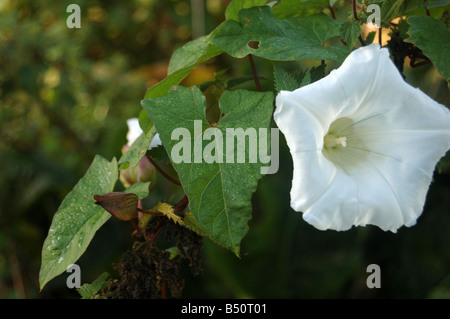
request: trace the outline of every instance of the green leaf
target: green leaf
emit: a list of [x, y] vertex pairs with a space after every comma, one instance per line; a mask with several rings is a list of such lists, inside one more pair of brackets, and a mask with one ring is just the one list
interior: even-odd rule
[[194, 66], [211, 58], [222, 53], [220, 50], [205, 41], [206, 36], [202, 36], [185, 44], [174, 52], [170, 60], [168, 70], [168, 74], [170, 75], [177, 71]]
[[303, 1], [295, 0], [283, 0], [273, 8], [273, 12], [276, 17], [283, 19], [303, 14], [305, 10], [310, 9], [319, 9], [328, 7], [328, 0], [301, 0]]
[[310, 82], [307, 84], [312, 83], [321, 79], [324, 77], [325, 67], [326, 69], [326, 64], [321, 64], [321, 65], [313, 67], [308, 71], [310, 74]]
[[148, 151], [148, 155], [154, 160], [160, 161], [164, 163], [170, 163], [170, 160], [167, 154], [166, 150], [162, 145], [158, 145], [158, 146], [153, 148]]
[[367, 45], [372, 44], [375, 37], [377, 33], [376, 31], [371, 31], [373, 32], [369, 32], [364, 40], [365, 44]]
[[322, 45], [329, 39], [340, 35], [340, 27], [342, 22], [333, 19], [326, 14], [320, 13], [320, 14], [298, 17], [293, 18], [288, 20], [296, 25], [306, 29], [313, 33]]
[[151, 182], [137, 182], [126, 189], [125, 192], [129, 193], [133, 193], [137, 195], [140, 200], [144, 199], [144, 198], [148, 197], [149, 193], [149, 187]]
[[311, 70], [308, 70], [303, 77], [299, 87], [302, 87], [310, 84], [312, 80], [311, 79]]
[[155, 98], [165, 96], [172, 86], [181, 82], [197, 65], [210, 59], [224, 52], [221, 51], [221, 50], [203, 41], [203, 37], [200, 38], [187, 43], [182, 47], [176, 50], [173, 55], [169, 64], [169, 74], [166, 78], [147, 90], [144, 98]]
[[424, 0], [384, 0], [382, 1], [370, 1], [371, 3], [375, 3], [381, 5], [381, 9], [380, 14], [382, 24], [386, 27], [390, 27], [390, 22], [395, 18], [403, 16], [420, 7]]
[[431, 1], [424, 2], [419, 5], [424, 6], [425, 6], [429, 8], [429, 9], [432, 8], [446, 6], [450, 6], [450, 0], [438, 0], [440, 1], [435, 1], [431, 2]]
[[348, 21], [350, 22], [345, 22], [341, 25], [340, 30], [340, 31], [343, 41], [345, 41], [350, 48], [353, 48], [357, 39], [361, 32], [361, 27], [359, 23], [352, 21], [353, 22]]
[[139, 125], [142, 130], [144, 134], [148, 134], [150, 130], [153, 126], [153, 124], [151, 120], [148, 115], [148, 114], [145, 110], [141, 110], [138, 117]]
[[450, 81], [450, 65], [448, 55], [450, 51], [450, 34], [445, 24], [441, 21], [429, 16], [413, 16], [408, 18], [408, 22], [410, 26], [408, 33], [413, 41], [433, 63], [439, 71], [448, 82]]
[[104, 194], [112, 191], [118, 178], [118, 171], [116, 158], [109, 162], [100, 156], [97, 155], [85, 175], [76, 185], [73, 189], [66, 197], [55, 214], [46, 239], [43, 245], [41, 267], [39, 276], [40, 286], [41, 290], [46, 284], [46, 283], [66, 270], [68, 266], [76, 262], [86, 249], [98, 229], [109, 219], [111, 215], [95, 204], [93, 197], [96, 194]]
[[[257, 187], [257, 183], [261, 176], [261, 163], [248, 163], [249, 147], [244, 148], [246, 159], [244, 163], [230, 163], [230, 159], [223, 158], [223, 164], [216, 161], [207, 164], [204, 160], [196, 162], [196, 158], [203, 155], [202, 150], [208, 146], [215, 145], [222, 154], [226, 154], [226, 129], [242, 128], [245, 132], [248, 128], [253, 128], [258, 132], [261, 127], [269, 130], [273, 108], [273, 94], [269, 92], [260, 93], [241, 90], [229, 91], [224, 92], [219, 101], [220, 110], [225, 114], [221, 119], [215, 130], [223, 137], [223, 149], [216, 139], [204, 141], [201, 134], [207, 129], [211, 127], [206, 118], [206, 99], [198, 88], [184, 88], [176, 85], [166, 97], [154, 99], [145, 99], [142, 104], [149, 114], [158, 130], [162, 141], [180, 178], [184, 190], [189, 199], [189, 208], [198, 224], [216, 241], [238, 254], [241, 240], [249, 230], [247, 224], [251, 216], [252, 207], [251, 198]], [[176, 144], [187, 142], [190, 151], [185, 161], [174, 160], [172, 150]], [[172, 132], [178, 128], [183, 128], [186, 139], [178, 140], [172, 140]], [[236, 153], [231, 153], [234, 157], [236, 162]], [[235, 152], [235, 148], [230, 148]]]
[[399, 16], [401, 11], [401, 9], [405, 1], [406, 0], [385, 0], [382, 5], [380, 14], [382, 23], [386, 24], [390, 22], [393, 19]]
[[[121, 168], [126, 168], [130, 167], [132, 168], [138, 165], [139, 162], [146, 153], [151, 142], [151, 141], [156, 133], [156, 127], [151, 123], [152, 127], [149, 130], [147, 134], [143, 133], [140, 137], [136, 139], [127, 151], [123, 154], [119, 160], [119, 164], [121, 165]], [[127, 166], [122, 166], [123, 164], [128, 162], [130, 164]]]
[[82, 298], [80, 299], [93, 299], [98, 292], [109, 284], [108, 279], [109, 275], [106, 271], [105, 273], [101, 274], [95, 281], [90, 284], [84, 284], [78, 289], [77, 290], [79, 294], [80, 294]]
[[295, 18], [287, 20], [280, 20], [275, 17], [268, 6], [240, 10], [239, 15], [239, 22], [232, 20], [227, 20], [217, 27], [208, 37], [208, 42], [216, 46], [233, 57], [240, 58], [250, 54], [274, 61], [286, 61], [302, 59], [331, 60], [342, 62], [349, 53], [348, 48], [341, 46], [324, 47], [324, 42], [330, 38], [339, 35], [339, 23], [323, 14], [312, 17]]
[[238, 18], [238, 14], [240, 10], [249, 8], [257, 6], [262, 6], [266, 4], [267, 0], [233, 0], [228, 5], [225, 12], [225, 18], [228, 20], [233, 19], [231, 20], [239, 21]]
[[162, 213], [162, 215], [169, 219], [175, 223], [177, 223], [180, 225], [184, 225], [184, 223], [182, 217], [176, 214], [173, 206], [167, 203], [163, 202], [159, 202], [151, 209], [157, 212]]
[[304, 72], [296, 72], [293, 74], [288, 73], [277, 64], [274, 64], [274, 74], [276, 91], [278, 92], [282, 90], [292, 91], [296, 89], [310, 84], [324, 77], [324, 72], [326, 65], [324, 64], [308, 69]]
[[194, 69], [195, 65], [191, 65], [193, 66], [186, 67], [176, 71], [167, 76], [166, 78], [156, 84], [152, 87], [147, 90], [144, 98], [155, 98], [165, 96], [172, 86], [179, 83]]
[[274, 72], [275, 88], [277, 92], [280, 92], [281, 90], [292, 91], [300, 87], [300, 84], [295, 77], [290, 74], [282, 68], [280, 67], [278, 63], [274, 63]]
[[191, 212], [186, 212], [183, 221], [186, 226], [190, 229], [196, 233], [201, 236], [209, 236], [209, 234], [204, 228], [204, 227], [199, 224], [194, 217]]

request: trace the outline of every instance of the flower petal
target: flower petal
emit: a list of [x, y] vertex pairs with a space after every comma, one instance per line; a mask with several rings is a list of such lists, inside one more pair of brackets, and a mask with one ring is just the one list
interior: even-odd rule
[[[127, 120], [128, 129], [127, 136], [127, 146], [131, 146], [134, 142], [143, 132], [139, 124], [139, 122], [138, 118], [131, 118]], [[149, 150], [158, 146], [162, 145], [162, 143], [160, 137], [158, 133], [156, 133], [153, 138], [148, 149], [150, 149]]]
[[327, 190], [333, 182], [338, 171], [336, 167], [326, 159], [323, 156], [320, 151], [312, 151], [308, 152], [300, 152], [293, 154], [293, 166], [294, 168], [291, 192], [291, 207], [297, 211], [307, 211], [310, 207], [316, 203]]
[[131, 118], [127, 120], [128, 129], [127, 136], [127, 145], [130, 146], [131, 146], [138, 137], [142, 134], [142, 130], [139, 125], [139, 121], [138, 118]]
[[[339, 69], [333, 71], [326, 77], [314, 83], [291, 92], [283, 91], [277, 96], [274, 117], [276, 123], [285, 136], [293, 158], [294, 168], [291, 196], [291, 206], [297, 211], [302, 211], [304, 219], [319, 229], [347, 230], [353, 226], [376, 225], [384, 230], [396, 231], [401, 225], [412, 226], [421, 214], [436, 163], [450, 147], [450, 111], [404, 81], [400, 74], [390, 60], [388, 51], [375, 44], [353, 51]], [[333, 126], [339, 134], [333, 131], [329, 138], [345, 138], [346, 144], [337, 147], [335, 143], [329, 143], [325, 152], [323, 139]]]

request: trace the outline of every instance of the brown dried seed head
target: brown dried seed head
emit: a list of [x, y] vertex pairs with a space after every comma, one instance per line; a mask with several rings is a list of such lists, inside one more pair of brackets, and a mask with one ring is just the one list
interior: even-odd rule
[[118, 192], [113, 192], [102, 195], [94, 195], [94, 199], [96, 200], [96, 204], [102, 207], [107, 211], [114, 217], [120, 220], [124, 221], [128, 221], [132, 219], [137, 217], [138, 213], [137, 209], [138, 201], [138, 196], [132, 193]]

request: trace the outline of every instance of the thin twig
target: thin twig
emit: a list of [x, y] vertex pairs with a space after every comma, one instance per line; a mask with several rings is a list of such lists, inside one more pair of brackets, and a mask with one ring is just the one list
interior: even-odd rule
[[252, 55], [250, 53], [248, 56], [249, 59], [252, 72], [256, 87], [258, 92], [262, 92], [262, 89], [259, 80], [256, 70]]

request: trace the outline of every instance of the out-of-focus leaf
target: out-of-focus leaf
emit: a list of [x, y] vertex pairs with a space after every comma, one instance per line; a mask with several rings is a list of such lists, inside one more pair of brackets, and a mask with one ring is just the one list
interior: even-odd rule
[[295, 0], [283, 0], [273, 8], [273, 12], [276, 17], [283, 19], [295, 16], [303, 13], [307, 9], [314, 9], [327, 8], [328, 6], [329, 0], [301, 0], [303, 1]]
[[450, 65], [449, 61], [450, 43], [450, 33], [445, 24], [441, 21], [429, 16], [412, 16], [407, 19], [410, 26], [408, 33], [413, 41], [433, 63], [448, 82], [450, 81]]
[[437, 1], [428, 1], [420, 3], [420, 6], [425, 6], [429, 8], [432, 8], [446, 6], [450, 6], [450, 0], [441, 0]]
[[249, 8], [257, 6], [262, 6], [266, 4], [267, 0], [232, 0], [228, 5], [225, 12], [225, 16], [228, 21], [230, 19], [238, 21], [238, 14], [240, 10]]

